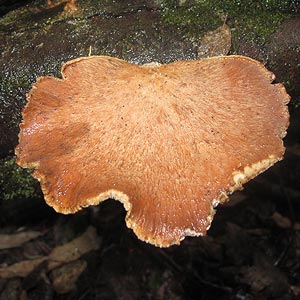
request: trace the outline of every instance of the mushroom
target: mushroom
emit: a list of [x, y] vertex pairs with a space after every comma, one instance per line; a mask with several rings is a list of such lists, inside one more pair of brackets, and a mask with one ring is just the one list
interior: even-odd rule
[[289, 122], [287, 105], [289, 98], [282, 84], [271, 84], [275, 77], [260, 63], [244, 56], [225, 56], [192, 61], [179, 61], [168, 64], [153, 64], [140, 66], [115, 58], [104, 56], [92, 56], [79, 58], [68, 62], [62, 67], [62, 79], [47, 77], [39, 78], [27, 96], [28, 102], [23, 112], [23, 120], [20, 126], [19, 143], [16, 149], [17, 161], [20, 166], [35, 169], [33, 176], [40, 181], [46, 202], [58, 212], [65, 214], [74, 213], [84, 207], [97, 204], [109, 198], [119, 200], [127, 210], [126, 223], [140, 239], [160, 247], [178, 244], [187, 236], [203, 236], [211, 225], [215, 206], [226, 201], [229, 194], [238, 189], [246, 182], [267, 169], [282, 158], [284, 153], [283, 139]]

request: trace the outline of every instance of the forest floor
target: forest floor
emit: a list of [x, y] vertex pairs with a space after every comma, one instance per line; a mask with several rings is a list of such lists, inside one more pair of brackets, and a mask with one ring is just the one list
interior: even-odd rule
[[[156, 53], [153, 58], [169, 59], [168, 51], [187, 43], [177, 36], [177, 11], [168, 10], [165, 19], [170, 23], [158, 31], [160, 23], [158, 8], [135, 8], [137, 1], [127, 1], [133, 4], [132, 13], [90, 13], [88, 17], [74, 17], [66, 20], [60, 19], [47, 23], [50, 39], [44, 39], [41, 20], [50, 20], [50, 16], [31, 10], [30, 14], [36, 14], [30, 30], [37, 30], [33, 36], [36, 47], [24, 47], [24, 43], [29, 39], [31, 32], [26, 32], [22, 18], [11, 21], [11, 15], [7, 16], [2, 36], [6, 43], [6, 51], [2, 58], [6, 62], [19, 63], [18, 57], [28, 54], [21, 69], [31, 73], [22, 81], [10, 63], [6, 67], [13, 76], [2, 77], [6, 80], [4, 98], [11, 100], [0, 107], [5, 122], [0, 124], [5, 139], [4, 128], [7, 137], [5, 157], [0, 164], [0, 193], [8, 187], [11, 191], [0, 199], [0, 300], [93, 300], [136, 300], [140, 299], [169, 300], [233, 299], [240, 300], [287, 300], [300, 299], [300, 142], [299, 79], [299, 58], [294, 54], [299, 52], [299, 34], [293, 34], [293, 40], [289, 35], [294, 24], [300, 24], [299, 18], [290, 22], [259, 48], [253, 43], [229, 44], [233, 53], [247, 55], [263, 61], [274, 62], [282, 54], [280, 62], [269, 65], [277, 71], [278, 77], [294, 95], [290, 104], [291, 122], [285, 140], [286, 152], [283, 160], [244, 186], [243, 190], [234, 193], [227, 204], [218, 206], [212, 226], [205, 237], [187, 238], [178, 246], [163, 249], [141, 242], [125, 224], [125, 210], [119, 202], [110, 199], [98, 206], [85, 209], [74, 215], [58, 215], [45, 203], [41, 194], [30, 197], [32, 190], [27, 177], [17, 176], [24, 181], [14, 182], [12, 173], [10, 181], [1, 181], [5, 163], [13, 161], [12, 150], [16, 140], [21, 107], [25, 102], [25, 95], [35, 78], [32, 74], [39, 76], [49, 74], [47, 63], [58, 73], [61, 62], [85, 53], [93, 42], [93, 51], [106, 51], [110, 54], [116, 52], [121, 58], [129, 42], [135, 45], [143, 45], [143, 50], [125, 51], [129, 58], [144, 57], [139, 53]], [[153, 42], [161, 32], [175, 36], [176, 47], [167, 39], [162, 41], [168, 49], [165, 54], [160, 51], [161, 44]], [[150, 34], [138, 44], [135, 39], [144, 21], [146, 29], [153, 33], [153, 41], [149, 42]], [[59, 29], [67, 27], [61, 34], [74, 35], [74, 40], [66, 38], [60, 47]], [[237, 32], [239, 22], [229, 15], [227, 23]], [[135, 33], [128, 35], [134, 41], [121, 39], [123, 29]], [[47, 9], [48, 13], [62, 15], [60, 6]], [[115, 43], [111, 48], [101, 43], [112, 43], [112, 38], [122, 40], [120, 44]], [[178, 55], [190, 55], [194, 60], [197, 55], [184, 49]], [[35, 1], [12, 1], [16, 7]], [[115, 36], [111, 37], [109, 32], [114, 24], [118, 25]], [[180, 11], [195, 17], [193, 9], [186, 11], [183, 6]], [[90, 39], [86, 44], [77, 42], [77, 33], [81, 40]], [[247, 14], [247, 26], [255, 23]], [[98, 39], [93, 37], [96, 29], [100, 31]], [[16, 122], [14, 126], [6, 126], [12, 119]], [[81, 27], [79, 31], [74, 29], [77, 21]], [[149, 20], [158, 20], [154, 27]], [[9, 2], [5, 0], [0, 3], [3, 7]], [[10, 37], [11, 29], [18, 33]], [[221, 47], [228, 49], [226, 41]], [[155, 48], [148, 52], [149, 44]], [[15, 191], [18, 201], [13, 201]], [[115, 5], [116, 1], [104, 1]], [[23, 87], [14, 87], [15, 82]], [[194, 40], [185, 47], [195, 44]], [[37, 74], [40, 67], [45, 69]], [[214, 14], [219, 17], [219, 10]], [[18, 93], [18, 104], [15, 98]], [[64, 5], [66, 1], [58, 1]]]

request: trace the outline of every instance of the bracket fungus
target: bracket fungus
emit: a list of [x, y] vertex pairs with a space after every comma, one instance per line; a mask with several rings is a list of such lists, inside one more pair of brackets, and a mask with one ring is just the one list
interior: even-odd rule
[[46, 202], [58, 212], [66, 214], [75, 212], [90, 205], [96, 205], [109, 198], [119, 200], [127, 210], [126, 223], [140, 239], [160, 247], [167, 247], [173, 244], [178, 244], [187, 236], [204, 235], [210, 226], [216, 204], [225, 202], [231, 192], [242, 188], [243, 184], [282, 159], [284, 152], [282, 139], [285, 135], [289, 121], [287, 105], [289, 98], [282, 84], [272, 84], [275, 76], [260, 63], [244, 56], [224, 56], [192, 61], [179, 61], [164, 65], [156, 64], [140, 66], [115, 58], [104, 56], [92, 56], [68, 61], [62, 68], [62, 79], [51, 77], [40, 77], [27, 96], [28, 102], [23, 111], [23, 120], [20, 126], [19, 143], [16, 149], [17, 161], [20, 166], [35, 169], [33, 175], [40, 181]]

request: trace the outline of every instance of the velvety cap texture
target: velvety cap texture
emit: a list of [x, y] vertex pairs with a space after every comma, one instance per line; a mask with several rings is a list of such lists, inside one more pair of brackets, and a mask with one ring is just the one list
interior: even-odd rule
[[163, 247], [178, 244], [187, 236], [197, 236], [205, 234], [211, 223], [216, 205], [225, 201], [230, 193], [241, 188], [243, 184], [283, 158], [284, 150], [282, 139], [285, 135], [289, 120], [287, 105], [289, 98], [282, 84], [271, 84], [275, 77], [262, 64], [250, 58], [239, 56], [225, 56], [192, 61], [180, 61], [164, 65], [154, 64], [140, 66], [115, 58], [104, 56], [93, 56], [72, 60], [62, 67], [62, 79], [47, 77], [39, 78], [28, 95], [28, 102], [24, 110], [16, 153], [18, 165], [35, 169], [33, 175], [40, 181], [46, 202], [58, 212], [66, 214], [111, 198], [121, 201], [127, 211], [126, 223], [141, 240]]

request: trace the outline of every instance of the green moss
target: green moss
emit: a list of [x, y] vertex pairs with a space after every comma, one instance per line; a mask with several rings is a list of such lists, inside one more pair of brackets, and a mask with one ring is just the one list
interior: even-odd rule
[[164, 22], [179, 26], [185, 29], [193, 34], [200, 31], [207, 31], [218, 26], [226, 20], [230, 23], [230, 27], [235, 29], [233, 35], [240, 36], [247, 33], [252, 33], [253, 37], [263, 43], [269, 35], [275, 31], [278, 26], [284, 20], [296, 12], [297, 3], [300, 4], [299, 1], [288, 1], [272, 0], [256, 1], [226, 0], [222, 1], [216, 0], [199, 0], [191, 4], [187, 1], [182, 1], [180, 6], [177, 1], [171, 0], [164, 0], [162, 3], [162, 11]]
[[177, 1], [163, 1], [162, 15], [164, 20], [168, 24], [175, 25], [180, 27], [186, 32], [190, 35], [196, 37], [199, 32], [203, 32], [214, 28], [222, 24], [222, 20], [219, 16], [217, 11], [211, 11], [210, 4], [206, 1], [202, 1], [194, 5], [190, 5], [186, 3], [179, 6], [173, 3]]
[[15, 158], [10, 158], [12, 159], [0, 160], [0, 189], [1, 199], [5, 201], [8, 200], [16, 200], [26, 198], [35, 198], [39, 196], [40, 192], [38, 182], [31, 175], [31, 170], [23, 169], [16, 164]]

